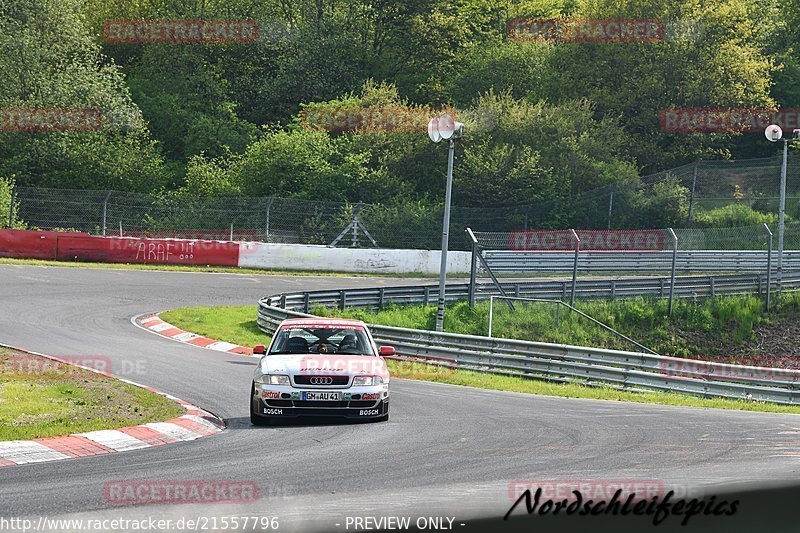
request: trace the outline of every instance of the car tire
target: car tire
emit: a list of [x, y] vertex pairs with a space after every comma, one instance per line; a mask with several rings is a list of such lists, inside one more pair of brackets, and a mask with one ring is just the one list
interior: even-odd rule
[[385, 405], [385, 414], [375, 419], [373, 419], [377, 422], [385, 422], [389, 420], [389, 412], [388, 405]]
[[272, 424], [272, 419], [270, 418], [260, 416], [255, 413], [251, 404], [250, 416], [250, 420], [252, 425], [259, 426], [268, 426]]
[[257, 426], [270, 426], [272, 421], [271, 418], [261, 416], [256, 413], [254, 407], [254, 399], [253, 399], [255, 388], [254, 382], [251, 389], [250, 410], [250, 420], [252, 425]]

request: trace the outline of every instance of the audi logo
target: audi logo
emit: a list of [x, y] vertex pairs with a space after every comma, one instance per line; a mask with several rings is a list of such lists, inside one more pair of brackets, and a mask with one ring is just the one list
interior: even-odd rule
[[313, 377], [311, 378], [310, 379], [310, 383], [314, 385], [330, 385], [334, 382], [332, 377]]

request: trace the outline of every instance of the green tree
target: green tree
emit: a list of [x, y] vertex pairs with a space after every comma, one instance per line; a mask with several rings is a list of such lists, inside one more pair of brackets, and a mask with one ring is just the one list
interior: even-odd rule
[[94, 108], [102, 111], [103, 123], [97, 132], [0, 132], [0, 174], [16, 174], [18, 184], [63, 187], [107, 188], [118, 187], [135, 190], [147, 190], [161, 186], [167, 179], [162, 158], [153, 144], [137, 107], [131, 98], [120, 72], [100, 54], [100, 49], [86, 29], [81, 13], [81, 4], [76, 0], [21, 0], [0, 5], [0, 71], [0, 108]]

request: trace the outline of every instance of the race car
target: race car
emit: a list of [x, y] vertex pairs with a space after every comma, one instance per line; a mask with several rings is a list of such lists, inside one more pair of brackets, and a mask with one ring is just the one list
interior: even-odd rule
[[376, 421], [387, 421], [389, 416], [389, 374], [383, 357], [395, 355], [395, 348], [388, 346], [378, 347], [365, 323], [359, 320], [314, 318], [286, 319], [277, 328], [268, 349], [261, 345], [254, 347], [254, 354], [262, 355], [256, 369], [251, 387], [250, 410], [251, 422], [255, 425], [268, 425], [278, 420], [307, 416], [333, 416]]

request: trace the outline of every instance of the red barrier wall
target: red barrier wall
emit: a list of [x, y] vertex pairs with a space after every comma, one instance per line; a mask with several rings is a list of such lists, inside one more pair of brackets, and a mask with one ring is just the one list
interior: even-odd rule
[[171, 239], [156, 239], [85, 237], [59, 237], [58, 242], [57, 259], [68, 260], [155, 264], [238, 266], [239, 252], [239, 244], [234, 242], [216, 241], [195, 241]]
[[222, 241], [202, 241], [167, 239], [146, 239], [91, 236], [87, 234], [6, 230], [0, 230], [0, 256], [6, 257], [129, 263], [228, 266], [238, 266], [239, 256], [239, 243]]
[[0, 257], [39, 259], [52, 260], [56, 259], [57, 241], [59, 233], [55, 232], [26, 231], [18, 230], [0, 230]]

